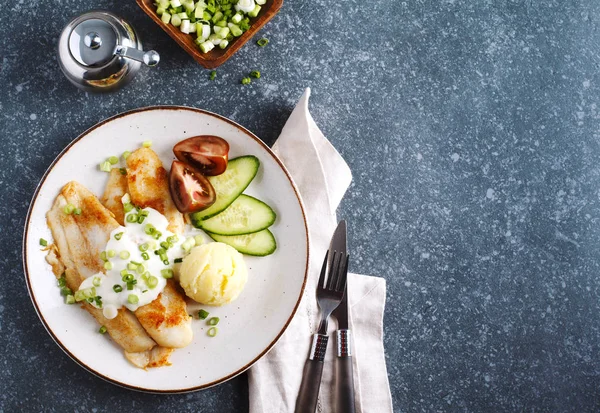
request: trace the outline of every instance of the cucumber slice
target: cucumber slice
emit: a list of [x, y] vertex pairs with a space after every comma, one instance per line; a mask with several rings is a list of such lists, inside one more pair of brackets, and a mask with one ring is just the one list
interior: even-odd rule
[[243, 194], [241, 194], [231, 205], [222, 212], [206, 220], [198, 221], [198, 227], [205, 231], [220, 235], [238, 235], [254, 233], [265, 229], [272, 225], [276, 218], [275, 212], [265, 203], [253, 197]]
[[191, 214], [191, 218], [194, 226], [199, 227], [199, 221], [205, 220], [220, 213], [233, 203], [238, 196], [243, 192], [254, 178], [258, 170], [260, 162], [256, 156], [248, 155], [229, 160], [226, 171], [220, 175], [208, 177], [216, 193], [216, 202], [207, 209]]
[[243, 254], [257, 256], [264, 256], [272, 254], [277, 249], [276, 241], [272, 233], [267, 229], [250, 234], [238, 235], [234, 235], [230, 236], [207, 233], [212, 239], [218, 242], [222, 242], [231, 246], [241, 253]]

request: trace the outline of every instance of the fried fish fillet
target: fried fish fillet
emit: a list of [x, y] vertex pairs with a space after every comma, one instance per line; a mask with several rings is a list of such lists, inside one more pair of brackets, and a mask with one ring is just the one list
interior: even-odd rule
[[183, 232], [184, 224], [183, 216], [176, 208], [170, 196], [168, 175], [161, 161], [155, 152], [149, 148], [140, 148], [129, 155], [127, 159], [127, 172], [128, 188], [131, 199], [134, 204], [142, 208], [150, 207], [156, 210], [165, 216], [169, 222], [168, 230], [179, 235]]
[[[127, 159], [128, 170], [127, 168], [128, 189], [132, 203], [141, 207], [150, 207], [165, 215], [169, 223], [168, 230], [181, 235], [184, 225], [183, 216], [176, 208], [170, 196], [167, 173], [155, 152], [149, 148], [142, 148], [131, 153]], [[184, 296], [171, 280], [166, 286], [162, 293], [151, 303], [139, 308], [135, 313], [145, 329], [160, 346], [181, 348], [186, 346], [192, 341], [193, 335], [191, 327], [191, 319], [187, 312]]]
[[160, 346], [156, 346], [152, 349], [144, 352], [136, 353], [129, 353], [125, 352], [125, 356], [131, 363], [140, 368], [151, 368], [171, 365], [169, 358], [174, 349]]
[[[72, 181], [65, 185], [46, 216], [48, 225], [53, 235], [54, 245], [47, 258], [58, 278], [64, 270], [67, 285], [71, 290], [76, 291], [85, 278], [103, 271], [103, 262], [100, 258], [100, 253], [104, 250], [112, 230], [118, 227], [118, 224], [108, 211], [91, 192], [79, 183]], [[105, 318], [102, 311], [86, 303], [82, 306], [101, 324], [105, 326], [112, 339], [127, 352], [135, 353], [148, 351], [157, 345], [149, 336], [133, 313], [126, 309], [120, 309], [117, 316], [113, 320]], [[78, 215], [64, 213], [63, 208], [69, 204], [82, 209], [82, 213]]]
[[128, 181], [127, 176], [121, 173], [119, 168], [112, 168], [109, 177], [105, 190], [100, 200], [103, 205], [113, 214], [115, 219], [120, 225], [124, 225], [124, 211], [122, 202], [122, 198], [128, 191]]

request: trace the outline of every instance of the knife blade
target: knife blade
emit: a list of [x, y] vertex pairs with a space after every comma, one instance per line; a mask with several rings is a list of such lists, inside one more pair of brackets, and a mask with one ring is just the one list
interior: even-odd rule
[[[335, 411], [342, 413], [355, 413], [354, 392], [351, 341], [351, 333], [349, 329], [348, 298], [348, 282], [347, 282], [343, 298], [339, 306], [334, 310], [332, 314], [336, 319], [338, 323], [338, 329], [336, 333], [337, 352], [336, 363], [335, 388]], [[346, 273], [349, 268], [345, 268]]]

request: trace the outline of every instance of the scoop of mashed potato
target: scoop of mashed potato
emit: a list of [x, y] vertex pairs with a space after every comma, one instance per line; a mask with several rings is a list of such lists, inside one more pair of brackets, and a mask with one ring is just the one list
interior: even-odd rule
[[217, 242], [213, 242], [194, 247], [181, 264], [179, 281], [187, 296], [201, 304], [218, 306], [226, 304], [236, 299], [242, 291], [247, 281], [247, 268], [242, 255], [232, 247], [226, 244]]

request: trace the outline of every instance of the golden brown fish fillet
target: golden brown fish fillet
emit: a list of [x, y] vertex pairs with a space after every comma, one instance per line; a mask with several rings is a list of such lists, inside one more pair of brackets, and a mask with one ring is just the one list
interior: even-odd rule
[[169, 357], [174, 350], [173, 348], [168, 348], [159, 346], [155, 346], [154, 348], [148, 351], [139, 353], [129, 353], [125, 352], [125, 356], [131, 363], [140, 368], [151, 368], [171, 365]]
[[[168, 178], [167, 173], [155, 152], [149, 148], [142, 148], [133, 152], [127, 159], [128, 169], [127, 173], [128, 183], [128, 190], [133, 204], [142, 207], [151, 207], [165, 215], [169, 222], [168, 230], [181, 235], [184, 227], [183, 215], [177, 210], [170, 196]], [[150, 336], [161, 346], [181, 348], [187, 346], [192, 340], [191, 320], [187, 312], [184, 296], [171, 280], [160, 295], [151, 303], [136, 310], [136, 315]]]
[[140, 322], [153, 339], [160, 345], [166, 347], [180, 348], [186, 346], [192, 341], [193, 335], [191, 328], [191, 319], [188, 314], [185, 301], [182, 295], [176, 287], [172, 280], [168, 280], [167, 284], [156, 300], [136, 310], [135, 314]]
[[172, 232], [179, 234], [183, 233], [184, 223], [183, 215], [176, 208], [170, 196], [168, 175], [161, 161], [153, 150], [149, 148], [140, 148], [130, 154], [127, 160], [127, 164], [128, 168], [127, 172], [128, 188], [132, 203], [143, 208], [150, 207], [165, 215], [169, 223], [168, 229]]
[[[119, 225], [104, 206], [103, 207], [95, 196], [79, 183], [73, 181], [64, 186], [47, 215], [47, 222], [54, 238], [54, 246], [48, 255], [47, 260], [52, 266], [56, 276], [61, 276], [57, 271], [64, 271], [67, 284], [70, 289], [76, 291], [84, 279], [99, 272], [103, 272], [103, 262], [100, 258], [100, 253], [104, 250], [111, 231]], [[151, 349], [157, 344], [150, 338], [133, 313], [125, 309], [120, 309], [116, 318], [109, 320], [104, 317], [102, 311], [88, 304], [82, 306], [102, 325], [106, 326], [109, 334], [115, 342], [128, 352], [143, 352]], [[81, 208], [81, 215], [65, 214], [62, 209], [68, 204]]]
[[120, 173], [119, 168], [112, 168], [109, 177], [105, 190], [100, 200], [103, 205], [113, 214], [115, 219], [120, 225], [124, 225], [124, 211], [122, 202], [122, 198], [128, 191], [128, 183], [127, 176]]

